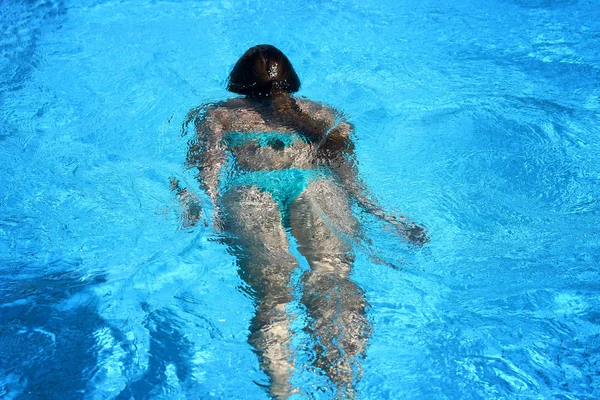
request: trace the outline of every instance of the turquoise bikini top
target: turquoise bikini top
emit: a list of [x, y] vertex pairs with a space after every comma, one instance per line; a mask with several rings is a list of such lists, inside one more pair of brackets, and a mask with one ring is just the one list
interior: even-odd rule
[[261, 147], [272, 147], [276, 149], [281, 149], [285, 147], [291, 147], [295, 141], [307, 142], [304, 136], [294, 132], [290, 133], [270, 132], [230, 132], [225, 135], [225, 140], [228, 145], [233, 148], [240, 147], [250, 142], [255, 142]]

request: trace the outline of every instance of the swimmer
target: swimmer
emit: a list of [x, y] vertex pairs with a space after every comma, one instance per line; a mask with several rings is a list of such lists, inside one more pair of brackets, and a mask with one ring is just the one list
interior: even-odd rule
[[[270, 394], [276, 398], [286, 398], [298, 391], [290, 382], [294, 368], [291, 345], [293, 317], [287, 309], [294, 297], [291, 279], [300, 264], [290, 252], [287, 231], [296, 239], [299, 253], [308, 261], [310, 269], [303, 274], [301, 301], [310, 319], [307, 329], [315, 344], [315, 367], [330, 379], [339, 397], [353, 398], [355, 382], [360, 378], [360, 359], [364, 356], [370, 328], [365, 316], [368, 305], [361, 289], [349, 278], [354, 258], [351, 245], [361, 240], [361, 228], [352, 211], [352, 203], [394, 227], [402, 237], [417, 245], [427, 242], [426, 230], [406, 218], [389, 215], [380, 207], [359, 178], [352, 139], [353, 126], [344, 120], [339, 112], [322, 104], [291, 96], [300, 88], [300, 81], [289, 60], [281, 51], [270, 45], [260, 45], [251, 48], [237, 61], [229, 77], [227, 90], [244, 96], [193, 109], [183, 126], [194, 123], [195, 136], [190, 142], [187, 158], [187, 168], [197, 168], [200, 184], [213, 203], [216, 228], [224, 233], [230, 250], [237, 257], [241, 277], [250, 287], [256, 300], [256, 313], [251, 322], [249, 341], [259, 356], [261, 367], [270, 377]], [[198, 200], [173, 179], [172, 186], [186, 210], [184, 225], [190, 226], [199, 220], [201, 212]]]

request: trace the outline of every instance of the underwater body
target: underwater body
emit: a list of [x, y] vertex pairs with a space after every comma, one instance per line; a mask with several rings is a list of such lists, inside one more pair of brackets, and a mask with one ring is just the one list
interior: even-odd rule
[[[592, 399], [600, 397], [600, 162], [600, 11], [593, 1], [392, 2], [386, 1], [229, 2], [33, 1], [0, 1], [0, 361], [0, 397], [9, 399], [60, 398], [168, 398], [267, 399], [269, 381], [247, 339], [256, 301], [238, 274], [237, 262], [210, 225], [182, 226], [181, 207], [171, 191], [169, 178], [174, 176], [202, 197], [195, 175], [184, 167], [189, 137], [180, 133], [189, 109], [233, 97], [226, 90], [226, 78], [236, 60], [250, 45], [273, 43], [291, 59], [303, 85], [297, 95], [335, 107], [354, 125], [357, 158], [363, 180], [388, 211], [407, 215], [426, 226], [431, 241], [419, 249], [410, 246], [369, 216], [356, 212], [369, 240], [356, 248], [351, 278], [364, 292], [371, 331], [355, 393], [362, 399], [434, 398], [553, 398]], [[295, 366], [292, 382], [306, 398], [335, 398], [335, 389], [314, 364], [307, 312], [298, 301], [291, 307]], [[290, 249], [301, 263], [295, 286], [302, 290], [301, 274], [308, 266], [292, 242]], [[211, 217], [210, 203], [204, 200], [206, 219]]]

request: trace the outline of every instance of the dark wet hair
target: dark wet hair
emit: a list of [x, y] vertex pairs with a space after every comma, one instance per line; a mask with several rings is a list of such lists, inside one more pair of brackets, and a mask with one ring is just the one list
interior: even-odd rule
[[258, 97], [267, 97], [273, 94], [273, 90], [277, 90], [289, 93], [297, 92], [300, 87], [300, 81], [288, 58], [278, 49], [271, 45], [258, 45], [247, 50], [237, 62], [231, 72], [229, 76], [227, 89], [232, 92], [249, 96]]

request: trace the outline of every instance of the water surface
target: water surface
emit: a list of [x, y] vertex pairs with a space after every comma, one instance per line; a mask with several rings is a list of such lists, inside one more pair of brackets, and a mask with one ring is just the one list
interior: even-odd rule
[[[0, 11], [0, 397], [11, 399], [46, 398], [178, 398], [267, 399], [267, 379], [246, 339], [255, 304], [238, 277], [236, 263], [208, 226], [182, 230], [178, 205], [169, 189], [169, 176], [177, 176], [189, 187], [197, 187], [193, 174], [184, 170], [186, 140], [179, 132], [189, 108], [229, 97], [224, 80], [238, 57], [250, 46], [267, 42], [284, 50], [304, 83], [299, 95], [340, 108], [356, 128], [357, 152], [363, 178], [388, 210], [405, 213], [428, 227], [432, 241], [422, 249], [412, 249], [366, 216], [360, 216], [374, 244], [358, 250], [353, 279], [366, 291], [373, 331], [357, 392], [364, 399], [433, 398], [600, 398], [600, 222], [600, 10], [594, 1], [494, 1], [490, 2], [374, 1], [239, 2], [227, 1], [3, 1]], [[297, 327], [298, 371], [295, 381], [307, 398], [332, 398], [326, 379], [310, 367], [309, 340], [302, 332], [305, 315], [298, 309]], [[396, 270], [373, 262], [369, 252], [401, 267]]]

